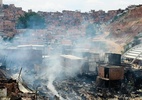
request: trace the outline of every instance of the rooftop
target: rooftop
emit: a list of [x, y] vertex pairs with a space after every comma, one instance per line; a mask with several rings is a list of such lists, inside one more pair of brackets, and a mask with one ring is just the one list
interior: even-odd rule
[[84, 59], [76, 56], [70, 55], [61, 55], [61, 57], [62, 57], [74, 60], [82, 60]]
[[140, 45], [137, 45], [133, 47], [127, 51], [121, 56], [124, 58], [130, 58], [134, 60], [138, 59], [136, 60], [142, 60], [142, 44], [138, 44]]

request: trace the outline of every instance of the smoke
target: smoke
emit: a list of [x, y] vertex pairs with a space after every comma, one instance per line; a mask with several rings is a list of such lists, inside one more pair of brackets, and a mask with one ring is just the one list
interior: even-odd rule
[[59, 96], [59, 95], [53, 84], [53, 83], [56, 79], [56, 78], [61, 76], [63, 70], [59, 60], [58, 58], [60, 57], [53, 56], [53, 57], [48, 59], [45, 65], [46, 65], [44, 69], [42, 70], [42, 74], [44, 74], [44, 77], [43, 77], [46, 81], [47, 79], [47, 86], [49, 90], [51, 90], [54, 95]]
[[54, 95], [59, 96], [59, 95], [54, 86], [53, 87], [53, 82], [55, 79], [54, 75], [50, 75], [48, 78], [48, 82], [49, 80], [47, 87], [51, 90]]
[[[86, 25], [80, 25], [78, 29], [76, 27], [65, 29], [61, 27], [54, 27], [54, 25], [51, 29], [53, 30], [42, 29], [44, 30], [29, 29], [23, 30], [18, 30], [20, 34], [14, 37], [12, 42], [5, 42], [1, 40], [3, 50], [1, 50], [1, 55], [4, 55], [4, 61], [2, 61], [5, 66], [10, 69], [12, 75], [19, 73], [21, 67], [22, 71], [21, 75], [23, 79], [23, 83], [24, 81], [30, 88], [35, 89], [46, 86], [48, 92], [48, 88], [52, 93], [52, 94], [57, 96], [60, 97], [60, 95], [56, 89], [54, 85], [55, 81], [59, 80], [60, 81], [67, 78], [67, 79], [71, 77], [75, 77], [83, 72], [82, 67], [82, 65], [86, 62], [86, 58], [84, 57], [84, 53], [92, 50], [94, 52], [100, 53], [108, 51], [109, 50], [104, 48], [106, 47], [105, 43], [97, 42], [93, 43], [93, 38], [98, 35], [96, 34], [98, 33], [94, 25], [87, 26], [88, 23], [83, 22], [81, 23]], [[62, 41], [65, 40], [71, 41], [71, 43], [65, 43], [68, 41]], [[77, 58], [71, 56], [69, 55], [73, 55], [79, 57]], [[31, 46], [35, 44], [37, 46]], [[43, 45], [43, 47], [42, 47], [38, 45]], [[70, 52], [66, 52], [67, 49]], [[65, 56], [60, 56], [62, 55], [67, 55]], [[45, 84], [42, 83], [44, 82]]]
[[[46, 87], [55, 95], [60, 97], [59, 93], [58, 92], [54, 86], [54, 82], [57, 80], [61, 81], [65, 78], [75, 77], [83, 71], [81, 69], [84, 62], [84, 60], [82, 60], [84, 52], [79, 53], [75, 53], [76, 50], [83, 50], [87, 48], [88, 50], [91, 49], [92, 44], [92, 40], [89, 38], [81, 37], [77, 39], [79, 40], [74, 41], [74, 45], [72, 42], [70, 49], [69, 47], [70, 52], [69, 55], [72, 55], [79, 57], [76, 59], [80, 58], [80, 61], [73, 59], [69, 56], [69, 58], [63, 57], [60, 55], [64, 55], [65, 52], [61, 52], [68, 48], [68, 46], [63, 44], [59, 41], [56, 44], [55, 42], [51, 43], [50, 42], [50, 46], [45, 44], [42, 40], [41, 42], [39, 41], [43, 38], [39, 35], [37, 35], [39, 31], [35, 30], [21, 30], [22, 32], [21, 34], [14, 37], [12, 42], [8, 42], [6, 46], [5, 44], [4, 47], [1, 53], [2, 55], [3, 53], [5, 57], [4, 59], [4, 63], [7, 68], [10, 69], [12, 75], [19, 74], [20, 69], [22, 68], [22, 71], [21, 76], [23, 80], [30, 88], [35, 89], [39, 87], [44, 87], [43, 80], [46, 82]], [[42, 44], [45, 46], [41, 48], [39, 47], [33, 46], [31, 46], [34, 44]], [[63, 38], [71, 40], [70, 36], [66, 36], [68, 37]], [[67, 59], [68, 60], [64, 62], [63, 59]], [[63, 62], [64, 63], [66, 63], [65, 67]], [[45, 58], [41, 57], [45, 56]], [[72, 35], [69, 33], [68, 33], [68, 34]], [[4, 49], [6, 48], [7, 50]], [[47, 50], [49, 51], [44, 51]]]

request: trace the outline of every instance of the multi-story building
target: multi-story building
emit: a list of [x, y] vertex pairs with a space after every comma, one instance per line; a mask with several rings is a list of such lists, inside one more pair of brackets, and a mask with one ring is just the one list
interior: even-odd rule
[[2, 20], [3, 26], [2, 24], [3, 28], [3, 32], [4, 34], [3, 35], [7, 37], [7, 36], [10, 37], [8, 36], [12, 37], [15, 33], [16, 35], [16, 23], [19, 17], [23, 15], [24, 15], [25, 12], [23, 11], [21, 7], [15, 7], [15, 5], [13, 4], [9, 4], [11, 5], [3, 5], [3, 11], [4, 15], [3, 13], [4, 18], [3, 16]]

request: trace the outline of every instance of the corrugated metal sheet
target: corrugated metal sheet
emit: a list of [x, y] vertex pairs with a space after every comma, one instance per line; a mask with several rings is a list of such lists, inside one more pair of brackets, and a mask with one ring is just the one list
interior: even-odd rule
[[122, 55], [122, 58], [131, 58], [135, 60], [137, 59], [138, 60], [142, 60], [142, 44], [138, 44], [140, 45], [137, 45], [130, 49]]

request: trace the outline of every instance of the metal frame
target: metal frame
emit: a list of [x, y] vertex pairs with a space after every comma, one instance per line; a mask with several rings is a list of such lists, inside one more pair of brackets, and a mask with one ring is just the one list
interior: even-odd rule
[[122, 55], [122, 58], [129, 58], [133, 59], [131, 63], [132, 64], [133, 64], [135, 60], [142, 60], [142, 44], [138, 44], [140, 45], [137, 45], [133, 47], [127, 51]]

